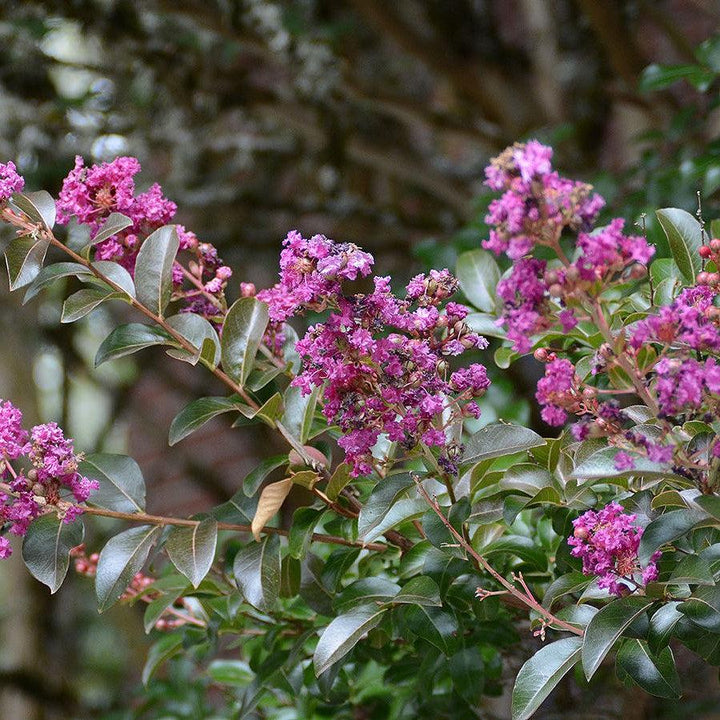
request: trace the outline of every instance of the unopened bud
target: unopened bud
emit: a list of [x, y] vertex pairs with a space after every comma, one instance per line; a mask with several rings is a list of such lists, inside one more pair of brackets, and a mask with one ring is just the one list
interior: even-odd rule
[[703, 271], [698, 273], [696, 277], [696, 281], [698, 285], [708, 285], [709, 281], [710, 273]]
[[560, 298], [563, 294], [563, 289], [561, 285], [557, 283], [551, 285], [548, 289], [549, 294], [553, 297]]
[[699, 255], [703, 258], [708, 260], [711, 256], [712, 252], [711, 248], [705, 245], [704, 245], [699, 248]]
[[720, 252], [720, 239], [716, 238], [715, 238], [711, 240], [710, 244], [710, 248], [714, 253]]
[[541, 362], [546, 362], [548, 359], [548, 349], [540, 347], [536, 349], [533, 354], [535, 359]]
[[559, 275], [557, 271], [552, 269], [545, 272], [545, 281], [548, 286], [558, 283], [559, 279]]

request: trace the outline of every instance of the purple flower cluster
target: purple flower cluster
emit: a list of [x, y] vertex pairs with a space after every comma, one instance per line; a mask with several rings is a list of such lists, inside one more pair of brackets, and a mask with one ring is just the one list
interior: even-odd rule
[[656, 383], [655, 388], [662, 417], [673, 416], [687, 412], [700, 410], [707, 398], [717, 398], [720, 394], [720, 365], [712, 356], [703, 362], [691, 357], [665, 357], [655, 364]]
[[474, 399], [482, 396], [490, 384], [484, 366], [477, 364], [451, 373], [449, 359], [471, 348], [486, 348], [486, 340], [471, 332], [464, 321], [468, 313], [466, 306], [446, 301], [457, 291], [457, 281], [446, 269], [416, 276], [409, 282], [403, 300], [393, 295], [388, 277], [375, 277], [372, 293], [343, 296], [341, 282], [370, 274], [374, 258], [352, 244], [336, 244], [321, 235], [307, 240], [295, 232], [288, 234], [281, 259], [281, 282], [271, 289], [259, 292], [256, 296], [269, 304], [271, 319], [278, 325], [295, 313], [330, 308], [327, 320], [310, 328], [296, 346], [304, 367], [293, 383], [306, 395], [315, 387], [324, 387], [324, 416], [339, 426], [344, 436], [338, 441], [355, 476], [371, 473], [371, 450], [382, 433], [408, 451], [421, 443], [438, 448], [439, 462], [449, 473], [455, 470], [460, 447], [446, 438], [445, 427], [455, 414], [480, 415]]
[[541, 416], [546, 423], [553, 426], [562, 426], [567, 419], [567, 411], [575, 412], [584, 408], [578, 388], [579, 381], [576, 375], [574, 366], [568, 359], [561, 359], [551, 355], [545, 369], [545, 376], [537, 382], [536, 398], [542, 407]]
[[632, 591], [630, 585], [637, 586], [640, 574], [642, 585], [655, 580], [658, 576], [657, 561], [660, 557], [660, 552], [655, 553], [646, 567], [641, 569], [637, 556], [638, 548], [644, 529], [635, 525], [636, 515], [625, 513], [622, 506], [614, 501], [598, 512], [589, 510], [573, 521], [574, 532], [567, 542], [572, 548], [571, 555], [582, 558], [584, 575], [599, 575], [598, 586], [617, 596], [627, 595]]
[[24, 186], [24, 179], [17, 173], [15, 164], [11, 161], [6, 164], [0, 163], [0, 204], [5, 203], [14, 193], [23, 191]]
[[[62, 503], [61, 492], [69, 492], [77, 503], [86, 502], [92, 491], [98, 488], [98, 482], [82, 476], [78, 471], [79, 456], [75, 453], [72, 441], [66, 438], [56, 423], [49, 423], [33, 427], [29, 434], [22, 426], [22, 414], [11, 402], [5, 402], [0, 405], [0, 455], [4, 461], [1, 477], [8, 482], [10, 492], [0, 492], [0, 526], [8, 523], [10, 532], [17, 535], [24, 535], [33, 519], [43, 513], [46, 506], [54, 506], [66, 522], [72, 522], [82, 511], [76, 504]], [[8, 465], [9, 461], [27, 457], [33, 467], [25, 474], [16, 471]], [[0, 535], [0, 558], [8, 557], [11, 551], [9, 541]]]

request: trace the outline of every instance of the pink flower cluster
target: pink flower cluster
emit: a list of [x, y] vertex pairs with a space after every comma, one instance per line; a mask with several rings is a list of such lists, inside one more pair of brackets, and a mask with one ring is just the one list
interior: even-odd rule
[[[592, 192], [591, 186], [560, 177], [551, 167], [552, 150], [536, 141], [515, 145], [493, 159], [486, 171], [486, 184], [504, 194], [491, 203], [486, 221], [491, 227], [489, 240], [483, 241], [484, 247], [498, 254], [504, 253], [514, 262], [510, 274], [499, 283], [497, 291], [504, 304], [502, 321], [517, 353], [530, 351], [532, 335], [550, 328], [559, 322], [564, 333], [570, 331], [579, 322], [574, 312], [581, 296], [601, 292], [616, 275], [627, 273], [640, 277], [654, 252], [644, 238], [623, 235], [623, 219], [613, 220], [607, 227], [590, 233], [593, 223], [605, 200]], [[573, 263], [566, 258], [560, 246], [561, 235], [567, 229], [578, 233], [577, 258]], [[552, 248], [562, 260], [562, 266], [548, 268], [546, 261], [531, 256], [538, 245]], [[555, 299], [563, 309], [559, 312], [550, 299]]]
[[[136, 195], [134, 177], [142, 170], [139, 161], [133, 157], [119, 157], [109, 163], [85, 167], [83, 158], [77, 156], [75, 162], [75, 167], [65, 179], [57, 202], [58, 222], [66, 223], [74, 216], [79, 223], [88, 225], [92, 236], [96, 235], [109, 215], [114, 212], [122, 213], [132, 221], [132, 225], [95, 246], [95, 259], [116, 261], [133, 274], [137, 255], [143, 240], [150, 234], [171, 221], [177, 209], [176, 204], [163, 196], [161, 188], [156, 182], [146, 192]], [[197, 313], [212, 319], [221, 313], [223, 306], [222, 296], [232, 271], [222, 263], [215, 247], [208, 243], [199, 242], [195, 234], [178, 225], [179, 250], [190, 255], [187, 271], [177, 261], [173, 268], [176, 299], [184, 300], [183, 311]], [[182, 289], [186, 279], [191, 283], [190, 289]]]
[[448, 301], [443, 312], [441, 305], [457, 291], [457, 281], [446, 269], [413, 277], [402, 300], [393, 294], [388, 277], [374, 277], [374, 292], [347, 297], [342, 294], [341, 280], [369, 274], [373, 258], [353, 245], [336, 245], [320, 235], [308, 241], [293, 233], [286, 242], [281, 283], [257, 296], [270, 302], [271, 315], [276, 321], [296, 311], [329, 307], [333, 310], [325, 322], [311, 327], [295, 347], [303, 360], [302, 371], [293, 382], [307, 395], [315, 387], [324, 387], [324, 416], [339, 426], [344, 436], [338, 441], [355, 476], [372, 472], [371, 451], [382, 433], [409, 452], [420, 443], [437, 448], [439, 464], [448, 472], [455, 472], [461, 448], [446, 438], [445, 427], [455, 414], [480, 415], [475, 399], [482, 396], [490, 383], [484, 366], [477, 364], [451, 373], [449, 359], [471, 348], [486, 348], [486, 340], [471, 332], [465, 322], [467, 307]]
[[643, 569], [639, 565], [637, 554], [643, 528], [634, 525], [637, 515], [625, 513], [623, 507], [617, 503], [613, 502], [597, 512], [589, 510], [573, 521], [574, 533], [567, 541], [572, 548], [571, 555], [582, 558], [584, 575], [599, 575], [598, 586], [617, 596], [623, 596], [631, 593], [633, 588], [638, 586], [640, 580], [643, 585], [657, 579], [658, 575], [657, 562], [660, 558], [661, 552], [654, 553], [648, 565]]
[[23, 191], [24, 186], [24, 179], [17, 173], [15, 164], [11, 161], [6, 164], [0, 163], [0, 204], [5, 203], [14, 193]]
[[[0, 403], [0, 454], [3, 463], [2, 476], [9, 486], [9, 491], [0, 493], [0, 525], [7, 525], [10, 532], [17, 535], [24, 535], [33, 519], [43, 513], [45, 507], [54, 505], [66, 523], [72, 521], [83, 511], [75, 504], [62, 502], [61, 492], [65, 495], [69, 492], [76, 503], [86, 502], [92, 491], [98, 487], [97, 481], [84, 478], [77, 470], [80, 457], [75, 453], [72, 441], [64, 437], [62, 430], [53, 422], [33, 427], [29, 433], [22, 427], [22, 412], [9, 402]], [[26, 457], [33, 467], [25, 474], [17, 470], [8, 463]], [[11, 550], [8, 539], [0, 535], [0, 558], [9, 557]]]

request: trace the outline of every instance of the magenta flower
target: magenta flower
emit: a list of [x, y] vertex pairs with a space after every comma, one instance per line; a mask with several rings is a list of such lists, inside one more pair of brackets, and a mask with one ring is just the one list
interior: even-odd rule
[[5, 203], [14, 193], [21, 192], [24, 187], [24, 179], [17, 174], [15, 165], [12, 161], [5, 164], [0, 163], [0, 204]]
[[30, 449], [28, 441], [28, 433], [22, 426], [22, 412], [9, 401], [0, 402], [0, 455], [4, 456], [10, 460], [14, 460], [28, 453]]

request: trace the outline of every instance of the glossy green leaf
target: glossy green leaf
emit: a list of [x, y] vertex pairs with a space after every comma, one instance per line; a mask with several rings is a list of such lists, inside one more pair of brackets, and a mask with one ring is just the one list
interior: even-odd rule
[[132, 277], [127, 270], [116, 262], [100, 260], [92, 263], [92, 266], [110, 282], [114, 283], [119, 289], [118, 291], [131, 298], [135, 298], [135, 285]]
[[275, 605], [280, 589], [280, 541], [277, 535], [272, 534], [265, 537], [261, 542], [253, 543], [240, 549], [235, 557], [233, 565], [233, 573], [239, 589], [248, 603], [260, 610], [269, 610]]
[[100, 345], [95, 358], [95, 367], [109, 360], [120, 358], [151, 346], [157, 345], [174, 344], [174, 339], [163, 329], [139, 323], [131, 323], [118, 327], [110, 333]]
[[381, 577], [369, 577], [357, 580], [346, 587], [335, 599], [333, 605], [338, 612], [342, 613], [355, 606], [387, 602], [393, 599], [400, 590], [400, 586], [388, 579]]
[[361, 509], [358, 519], [358, 536], [364, 538], [379, 525], [392, 506], [402, 494], [415, 484], [409, 472], [386, 478], [379, 482], [374, 488], [365, 504]]
[[147, 659], [144, 666], [142, 674], [142, 682], [146, 687], [156, 671], [162, 664], [170, 658], [183, 650], [183, 633], [176, 632], [171, 634], [162, 636], [158, 641], [153, 644], [148, 652]]
[[616, 448], [608, 447], [597, 451], [588, 458], [581, 462], [573, 469], [571, 477], [585, 480], [592, 479], [636, 476], [651, 477], [674, 477], [672, 470], [666, 465], [652, 462], [645, 457], [633, 455], [634, 468], [618, 470], [615, 466], [615, 456], [620, 451]]
[[678, 605], [677, 610], [683, 614], [696, 625], [707, 631], [720, 634], [720, 586], [701, 586], [694, 591], [691, 597]]
[[667, 602], [651, 615], [648, 636], [649, 647], [656, 653], [662, 648], [668, 645], [676, 625], [685, 616], [678, 609], [680, 603], [676, 602]]
[[58, 279], [72, 276], [77, 277], [87, 276], [92, 274], [90, 270], [81, 264], [73, 262], [59, 262], [43, 267], [27, 289], [22, 303], [25, 304], [31, 299], [35, 297], [41, 290], [50, 285]]
[[212, 368], [216, 367], [220, 360], [220, 340], [216, 331], [209, 321], [203, 317], [194, 313], [181, 313], [167, 318], [166, 323], [181, 335], [197, 349], [195, 353], [190, 353], [183, 349], [175, 348], [168, 350], [168, 355], [195, 365], [201, 359]]
[[593, 579], [578, 571], [563, 575], [552, 582], [545, 592], [542, 602], [543, 607], [550, 609], [555, 601], [561, 597], [570, 594], [582, 592], [590, 583]]
[[244, 384], [252, 369], [256, 355], [269, 320], [267, 305], [252, 297], [238, 299], [231, 307], [228, 312], [224, 323], [221, 344], [221, 355], [223, 368], [230, 377], [240, 384]]
[[446, 655], [450, 655], [456, 643], [456, 637], [458, 630], [457, 622], [453, 615], [440, 609], [417, 604], [413, 604], [404, 609], [404, 618], [409, 628], [414, 634], [430, 643]]
[[35, 223], [38, 223], [51, 230], [55, 224], [56, 218], [56, 204], [54, 199], [48, 192], [41, 190], [42, 191], [23, 193], [16, 193], [12, 195], [11, 201], [14, 206], [20, 210], [31, 220]]
[[322, 633], [313, 657], [313, 662], [316, 676], [320, 675], [336, 662], [346, 656], [365, 635], [379, 624], [386, 610], [373, 605], [356, 607], [334, 619]]
[[630, 639], [625, 641], [618, 652], [616, 661], [619, 674], [626, 673], [640, 688], [653, 695], [665, 698], [679, 698], [681, 694], [680, 680], [675, 665], [673, 654], [669, 647], [665, 647], [656, 655], [652, 653], [646, 641], [639, 639]]
[[80, 519], [67, 524], [54, 513], [48, 513], [35, 518], [30, 524], [22, 544], [22, 556], [25, 564], [33, 577], [49, 587], [51, 593], [55, 593], [61, 586], [69, 568], [69, 551], [83, 542], [84, 526]]
[[99, 488], [91, 493], [88, 503], [95, 506], [119, 512], [130, 513], [143, 512], [145, 508], [146, 487], [142, 473], [136, 462], [131, 458], [125, 455], [102, 453], [97, 453], [86, 456], [79, 465], [78, 470], [83, 476], [99, 481]]
[[250, 684], [255, 677], [255, 674], [250, 667], [247, 662], [239, 660], [223, 659], [211, 661], [207, 669], [207, 673], [215, 682], [225, 686], [238, 687], [244, 687]]
[[548, 559], [544, 550], [536, 545], [530, 538], [519, 535], [505, 535], [486, 546], [483, 550], [483, 555], [490, 555], [499, 553], [503, 554], [510, 554], [515, 556], [543, 571], [547, 569]]
[[13, 291], [31, 283], [39, 274], [42, 268], [46, 253], [49, 245], [48, 241], [38, 237], [29, 235], [14, 238], [5, 249], [5, 258], [9, 281], [9, 289]]
[[542, 489], [552, 485], [552, 478], [548, 470], [539, 466], [529, 463], [518, 463], [520, 464], [514, 465], [505, 472], [499, 483], [499, 487], [504, 490], [509, 490], [518, 491], [528, 495], [534, 496]]
[[242, 486], [244, 494], [249, 497], [254, 496], [268, 475], [274, 470], [288, 463], [288, 454], [271, 456], [260, 462], [243, 480]]
[[351, 481], [351, 477], [350, 473], [351, 469], [350, 465], [342, 462], [336, 469], [331, 477], [325, 490], [325, 494], [333, 501], [337, 499], [342, 491], [347, 485]]
[[600, 610], [589, 623], [586, 630], [582, 647], [582, 661], [585, 674], [589, 681], [595, 673], [620, 636], [631, 624], [634, 620], [647, 611], [650, 602], [644, 598], [631, 596], [614, 600]]
[[441, 606], [442, 604], [439, 587], [433, 579], [427, 576], [419, 576], [413, 578], [406, 583], [392, 601], [393, 603], [425, 605], [426, 606]]
[[696, 218], [686, 211], [678, 208], [666, 208], [655, 211], [658, 219], [667, 237], [671, 252], [678, 267], [688, 282], [694, 283], [697, 273], [701, 271], [702, 261], [699, 254], [699, 249], [702, 244], [702, 229]]
[[507, 337], [507, 332], [502, 326], [497, 324], [497, 316], [485, 313], [470, 313], [465, 319], [465, 323], [469, 326], [472, 331], [483, 336], [504, 339]]
[[495, 259], [490, 252], [482, 249], [475, 249], [460, 255], [457, 262], [456, 273], [461, 289], [470, 302], [477, 308], [485, 312], [493, 312], [495, 308], [495, 290], [501, 275], [499, 267]]
[[103, 225], [91, 240], [90, 245], [95, 245], [106, 240], [116, 234], [129, 227], [133, 224], [132, 220], [126, 216], [117, 212], [112, 212], [107, 218]]
[[675, 584], [714, 585], [715, 583], [712, 570], [709, 562], [703, 558], [693, 555], [687, 555], [682, 560], [672, 572], [668, 582]]
[[649, 562], [653, 553], [665, 544], [673, 541], [688, 532], [701, 518], [700, 513], [687, 509], [680, 509], [668, 512], [662, 515], [648, 525], [643, 532], [638, 551], [639, 562], [644, 566]]
[[289, 386], [284, 394], [284, 412], [282, 418], [283, 424], [295, 438], [299, 440], [301, 444], [305, 444], [309, 436], [319, 393], [319, 389], [315, 388], [309, 395], [303, 395], [299, 387]]
[[194, 432], [218, 415], [229, 412], [238, 411], [237, 402], [237, 396], [227, 397], [204, 397], [192, 401], [177, 414], [170, 425], [168, 443], [171, 447]]
[[325, 511], [325, 508], [300, 507], [294, 513], [288, 539], [288, 552], [290, 556], [301, 560], [306, 555], [312, 541], [312, 536], [317, 525], [320, 521]]
[[543, 647], [522, 666], [516, 679], [512, 694], [512, 720], [528, 720], [535, 712], [567, 673], [580, 659], [583, 639], [576, 637], [569, 637], [549, 644]]
[[108, 288], [84, 288], [74, 293], [67, 298], [63, 304], [61, 320], [62, 323], [70, 323], [74, 322], [88, 314], [105, 301], [111, 299], [117, 299], [122, 297], [122, 295], [114, 292]]
[[469, 439], [465, 446], [465, 452], [462, 462], [464, 466], [476, 463], [482, 460], [509, 455], [536, 447], [544, 445], [546, 441], [532, 430], [520, 426], [498, 423], [487, 426], [476, 433]]
[[162, 528], [158, 526], [143, 525], [131, 528], [113, 537], [106, 543], [99, 556], [95, 581], [95, 587], [99, 611], [102, 612], [112, 606], [125, 591], [135, 574], [141, 570], [152, 546], [161, 534]]
[[162, 227], [155, 231], [144, 240], [137, 255], [134, 274], [137, 297], [138, 301], [156, 315], [162, 316], [170, 300], [172, 292], [172, 267], [179, 248], [179, 241], [176, 226], [170, 225]]
[[165, 547], [170, 559], [178, 570], [189, 579], [195, 589], [209, 572], [214, 559], [217, 542], [217, 521], [213, 518], [207, 518], [190, 527], [177, 526], [172, 528], [166, 540]]

